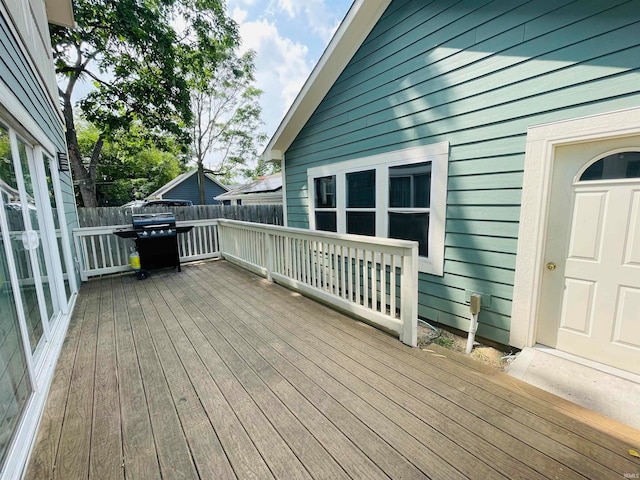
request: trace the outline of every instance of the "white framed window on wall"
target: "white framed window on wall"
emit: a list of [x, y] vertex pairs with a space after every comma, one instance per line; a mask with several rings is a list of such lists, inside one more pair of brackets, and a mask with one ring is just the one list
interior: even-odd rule
[[307, 174], [310, 192], [309, 211], [309, 224], [311, 229], [418, 241], [419, 247], [419, 268], [421, 272], [443, 276], [445, 226], [448, 171], [449, 142], [441, 142], [436, 144], [400, 150], [308, 169]]

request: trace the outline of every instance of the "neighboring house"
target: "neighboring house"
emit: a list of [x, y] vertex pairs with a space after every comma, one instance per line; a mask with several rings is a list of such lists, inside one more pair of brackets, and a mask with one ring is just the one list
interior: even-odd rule
[[356, 0], [264, 152], [265, 158], [281, 162], [285, 178], [285, 209], [288, 226], [418, 240], [420, 246], [419, 315], [425, 319], [468, 331], [470, 293], [483, 295], [478, 335], [516, 348], [540, 344], [639, 375], [640, 369], [640, 1], [597, 1], [541, 0], [537, 1], [421, 2], [405, 0]]
[[282, 176], [280, 172], [272, 175], [262, 177], [246, 185], [242, 185], [228, 191], [228, 192], [214, 198], [224, 204], [237, 205], [274, 204], [283, 204], [282, 189]]
[[[199, 186], [198, 182], [197, 169], [194, 169], [178, 176], [148, 196], [148, 200], [168, 198], [171, 199], [190, 200], [195, 205], [200, 205]], [[213, 175], [205, 172], [205, 205], [211, 205], [220, 204], [213, 198], [228, 191], [228, 188], [217, 181]]]
[[66, 149], [63, 117], [59, 107], [58, 89], [52, 63], [48, 22], [69, 26], [74, 26], [71, 0], [1, 0], [0, 5], [0, 44], [2, 51], [0, 66], [0, 479], [19, 479], [29, 455], [77, 294], [79, 279], [76, 273], [70, 234], [78, 224], [71, 177], [65, 155]]

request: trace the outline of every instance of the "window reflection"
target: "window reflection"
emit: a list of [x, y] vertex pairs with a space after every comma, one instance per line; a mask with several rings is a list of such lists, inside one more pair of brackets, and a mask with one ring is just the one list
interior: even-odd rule
[[586, 169], [580, 178], [580, 181], [587, 181], [606, 180], [621, 179], [640, 178], [640, 152], [627, 151], [613, 154], [605, 157], [597, 161]]

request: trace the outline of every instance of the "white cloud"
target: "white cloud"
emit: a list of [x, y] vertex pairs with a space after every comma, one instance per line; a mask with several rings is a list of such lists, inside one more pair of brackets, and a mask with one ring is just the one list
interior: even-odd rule
[[249, 7], [254, 5], [256, 2], [256, 0], [229, 0], [228, 5], [228, 9], [231, 11], [232, 7], [241, 6]]
[[290, 18], [294, 18], [298, 16], [301, 6], [299, 1], [293, 0], [278, 0], [278, 5], [280, 9], [284, 11], [288, 14]]
[[307, 0], [303, 2], [296, 0], [278, 0], [278, 6], [280, 10], [285, 12], [291, 19], [304, 15], [304, 19], [310, 31], [321, 38], [323, 41], [328, 42], [339, 25], [340, 18], [336, 18], [327, 6], [325, 0]]
[[281, 35], [275, 25], [266, 19], [239, 23], [243, 50], [251, 49], [256, 51], [256, 85], [264, 92], [262, 98], [263, 116], [269, 136], [273, 133], [282, 117], [294, 100], [311, 70], [311, 66], [307, 60], [308, 48]]
[[236, 6], [233, 10], [231, 16], [232, 19], [240, 25], [246, 21], [248, 15], [248, 11], [241, 8], [242, 7]]

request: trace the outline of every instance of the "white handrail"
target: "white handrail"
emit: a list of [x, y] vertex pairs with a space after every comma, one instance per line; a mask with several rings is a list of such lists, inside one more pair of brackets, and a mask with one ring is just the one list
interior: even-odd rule
[[417, 294], [418, 242], [324, 232], [223, 219], [218, 219], [218, 230], [221, 256], [267, 278], [309, 295], [399, 334], [401, 342], [415, 347], [417, 340]]

